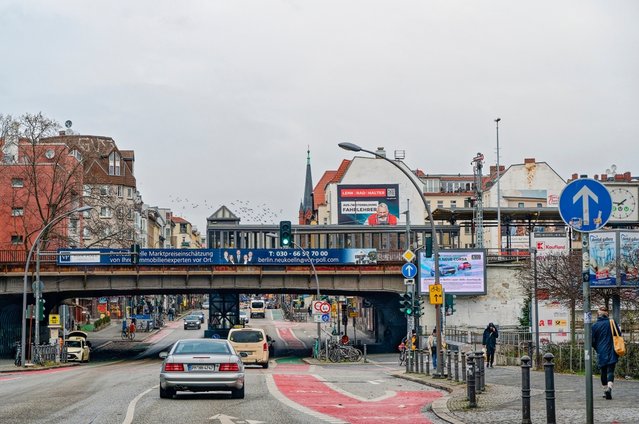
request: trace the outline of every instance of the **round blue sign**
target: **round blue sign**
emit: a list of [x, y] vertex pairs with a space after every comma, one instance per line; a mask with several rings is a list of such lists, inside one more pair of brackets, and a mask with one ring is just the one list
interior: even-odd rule
[[604, 226], [610, 218], [612, 211], [612, 198], [607, 188], [598, 181], [584, 178], [575, 180], [566, 186], [562, 191], [559, 200], [559, 211], [563, 221], [569, 226], [578, 231], [583, 232], [592, 232]]
[[417, 266], [412, 263], [405, 263], [402, 267], [402, 274], [406, 279], [410, 279], [414, 278], [417, 274]]

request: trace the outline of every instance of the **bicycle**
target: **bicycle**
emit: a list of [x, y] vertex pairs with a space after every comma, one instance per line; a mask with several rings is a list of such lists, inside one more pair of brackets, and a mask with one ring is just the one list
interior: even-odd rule
[[135, 332], [131, 332], [128, 330], [121, 332], [121, 336], [122, 340], [127, 340], [133, 341], [135, 338]]

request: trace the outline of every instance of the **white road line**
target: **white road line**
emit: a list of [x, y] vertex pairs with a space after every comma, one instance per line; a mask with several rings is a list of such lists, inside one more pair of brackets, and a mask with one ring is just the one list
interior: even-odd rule
[[375, 385], [377, 385], [382, 384], [380, 382], [376, 381], [368, 381], [368, 383]]
[[125, 418], [122, 424], [131, 424], [133, 421], [133, 419], [135, 411], [135, 407], [138, 401], [145, 395], [151, 391], [158, 388], [160, 386], [158, 385], [157, 385], [141, 393], [132, 400], [129, 404]]
[[351, 398], [363, 402], [376, 402], [390, 398], [395, 396], [397, 392], [393, 391], [386, 390], [384, 395], [372, 399], [361, 397], [352, 393], [346, 391], [325, 380], [324, 378], [318, 375], [310, 374], [316, 378], [324, 383], [325, 385], [333, 390]]
[[321, 413], [308, 408], [294, 402], [279, 391], [275, 382], [272, 374], [267, 374], [265, 377], [267, 386], [271, 395], [282, 403], [298, 411], [328, 423], [335, 424], [347, 424], [347, 422], [341, 420]]

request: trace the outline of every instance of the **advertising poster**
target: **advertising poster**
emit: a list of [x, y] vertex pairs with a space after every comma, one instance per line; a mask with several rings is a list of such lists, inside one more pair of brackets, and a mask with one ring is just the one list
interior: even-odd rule
[[382, 184], [380, 185], [338, 185], [337, 190], [338, 212], [338, 224], [346, 225], [351, 224], [374, 225], [397, 225], [400, 220], [399, 195], [398, 184]]
[[[312, 261], [314, 265], [364, 265], [377, 263], [377, 249], [308, 249], [304, 251], [300, 249], [140, 249], [139, 266], [195, 266], [228, 265], [232, 266], [255, 265], [261, 266], [276, 265], [307, 265]], [[130, 251], [126, 249], [60, 249], [57, 261], [58, 265], [73, 265], [102, 266], [131, 265], [131, 258]]]
[[620, 234], [620, 277], [622, 286], [635, 286], [639, 285], [639, 232], [622, 231]]
[[536, 249], [538, 258], [553, 255], [567, 255], [569, 251], [569, 242], [567, 233], [563, 232], [559, 233], [535, 232], [534, 235], [533, 242]]
[[[460, 295], [477, 295], [486, 294], [486, 255], [484, 250], [471, 250], [463, 249], [447, 250], [439, 252], [439, 280], [443, 287], [445, 293]], [[435, 268], [434, 257], [426, 258], [424, 252], [420, 252], [419, 260], [420, 284], [420, 289], [421, 293], [429, 293], [429, 285], [434, 284], [435, 280]]]
[[559, 302], [550, 300], [539, 300], [538, 308], [539, 310], [539, 317], [535, 318], [533, 308], [533, 318], [538, 319], [539, 334], [541, 343], [548, 342], [556, 343], [565, 342], [570, 340], [570, 314], [569, 309], [561, 305]]
[[616, 286], [617, 282], [617, 269], [616, 264], [617, 260], [616, 249], [616, 232], [595, 232], [589, 234], [589, 252], [590, 256], [589, 277], [591, 287], [607, 287]]

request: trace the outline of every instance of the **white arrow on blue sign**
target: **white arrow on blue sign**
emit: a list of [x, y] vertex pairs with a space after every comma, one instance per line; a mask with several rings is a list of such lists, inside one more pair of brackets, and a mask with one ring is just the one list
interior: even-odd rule
[[415, 277], [417, 273], [417, 268], [415, 264], [408, 262], [410, 263], [405, 263], [402, 267], [402, 275], [407, 279], [411, 279]]
[[328, 314], [324, 314], [321, 316], [322, 322], [329, 322], [330, 318], [330, 315]]
[[612, 201], [611, 196], [608, 190], [604, 185], [597, 181], [592, 179], [577, 179], [566, 186], [562, 191], [559, 200], [559, 211], [563, 221], [569, 226], [578, 231], [583, 232], [592, 232], [604, 226], [610, 218], [612, 210]]

